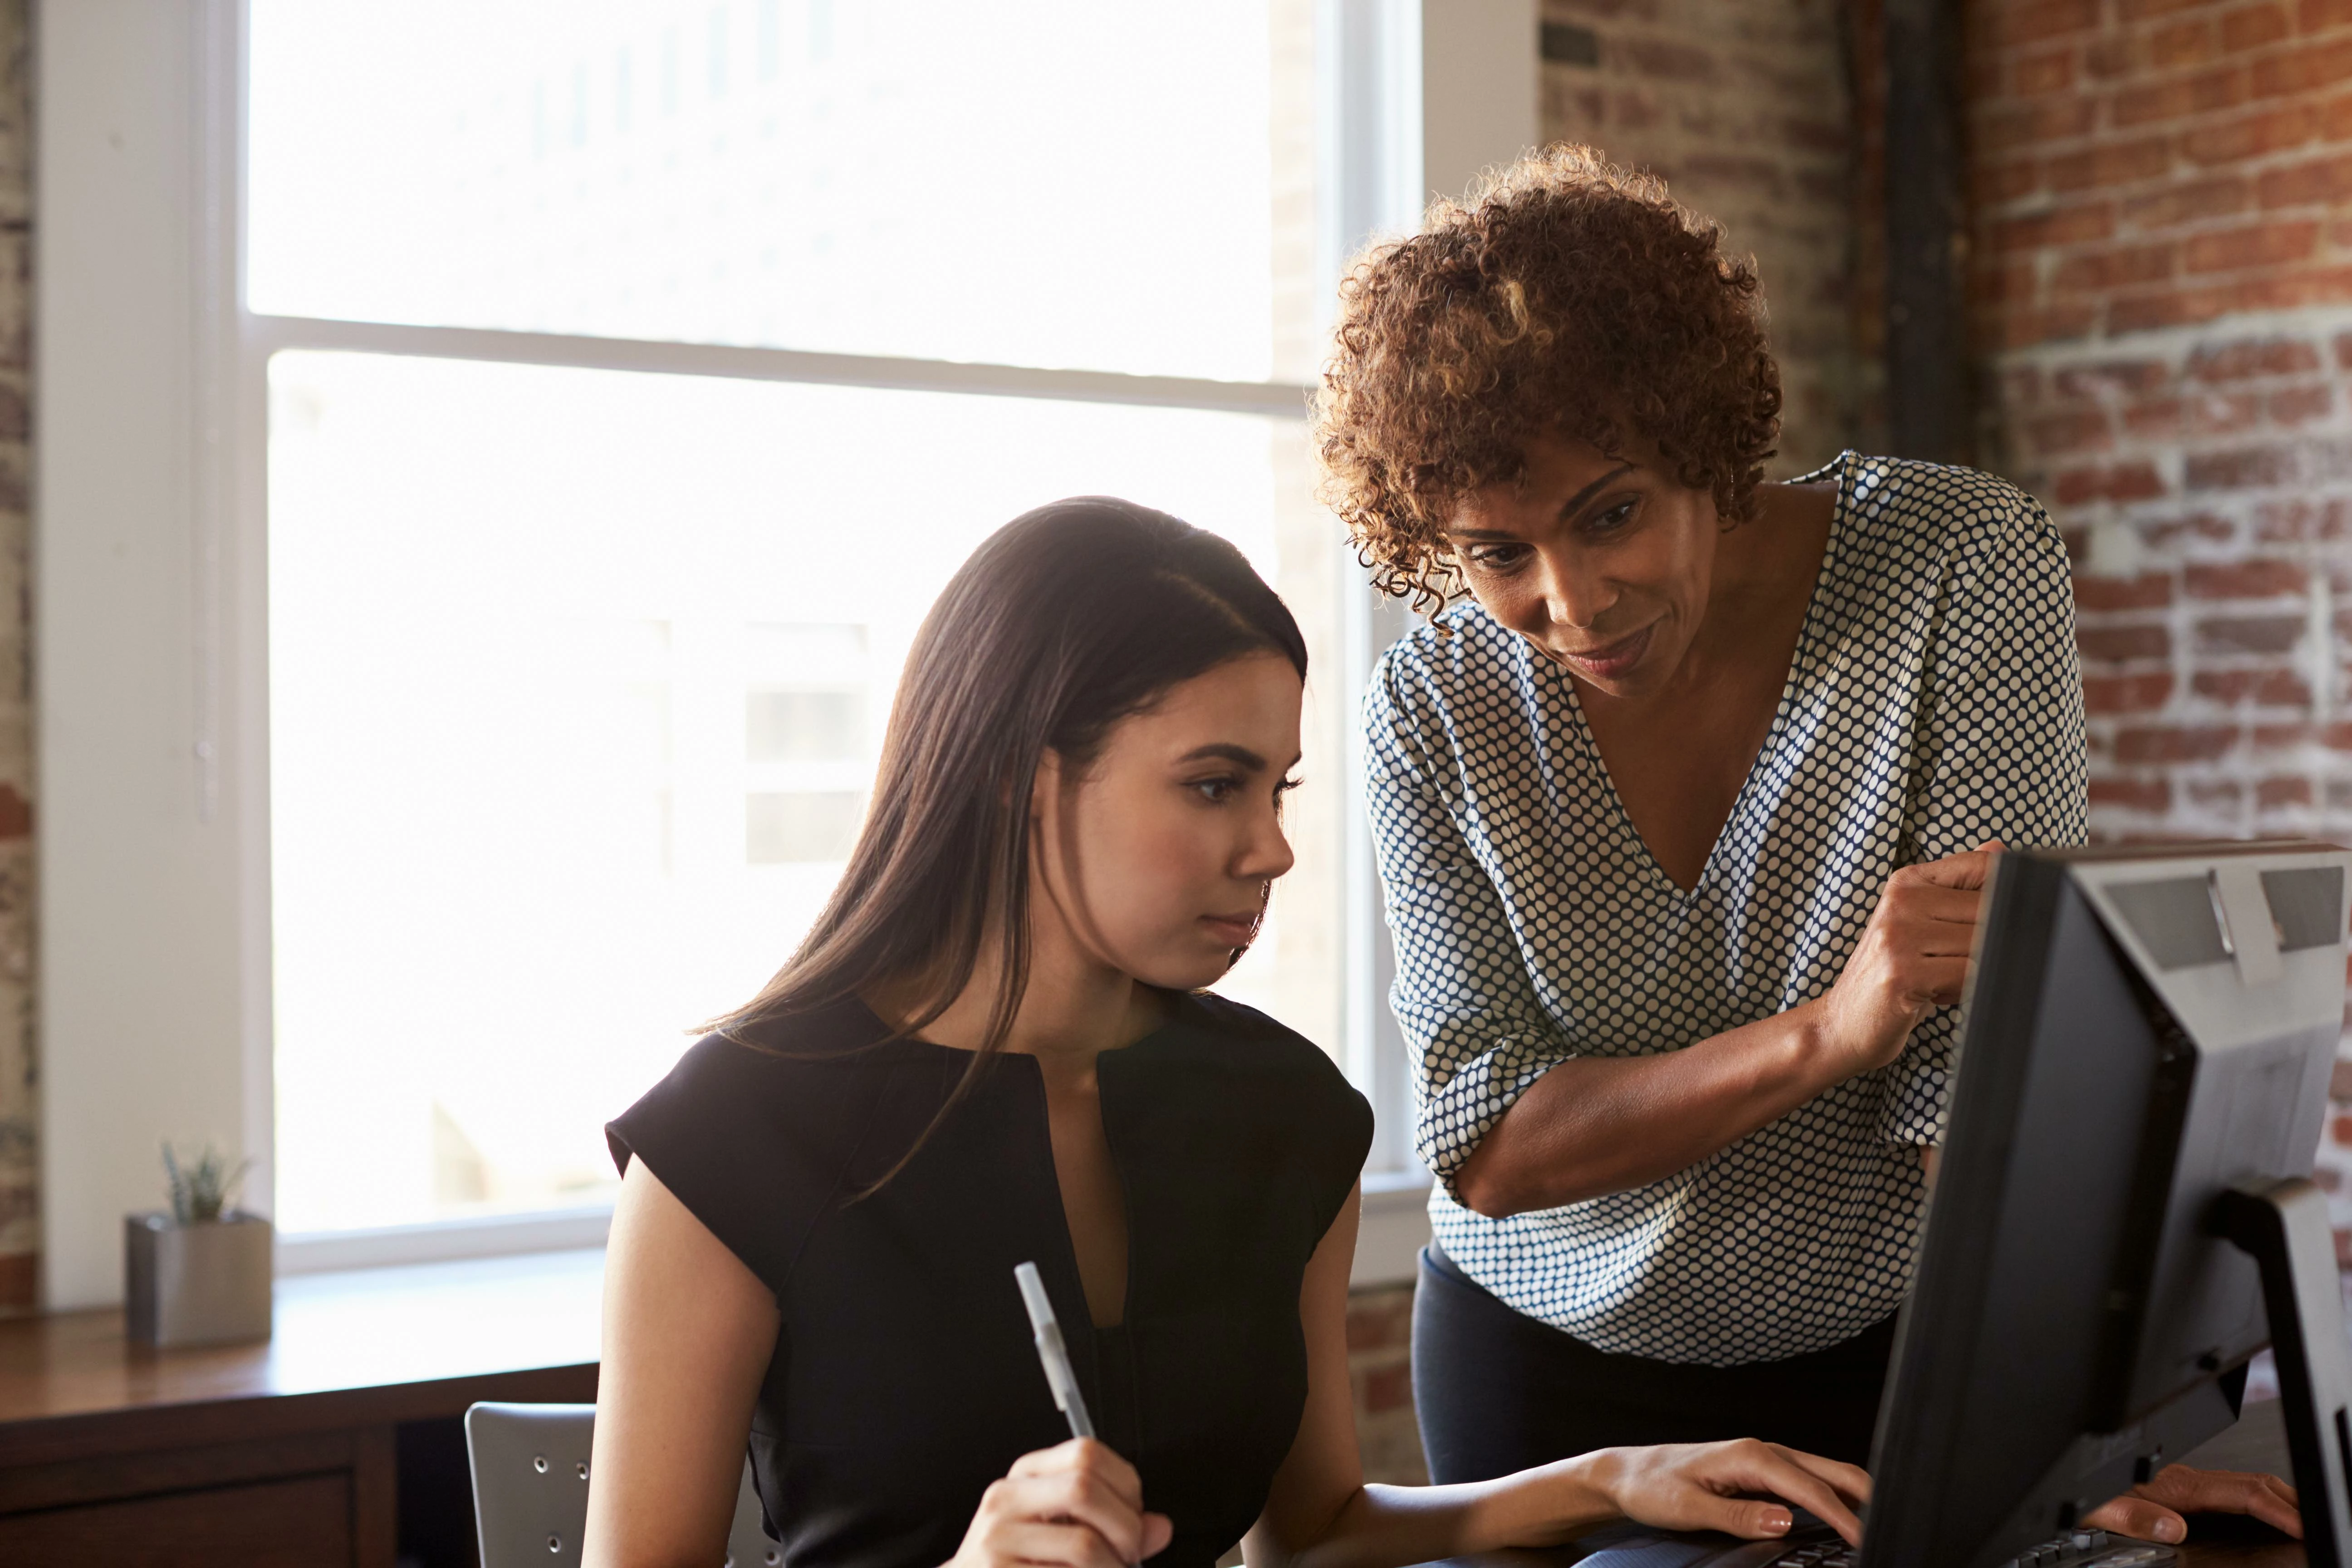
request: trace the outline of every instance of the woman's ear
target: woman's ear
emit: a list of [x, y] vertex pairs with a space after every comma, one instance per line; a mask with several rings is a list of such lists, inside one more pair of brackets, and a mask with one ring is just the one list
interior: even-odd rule
[[1041, 750], [1034, 778], [1028, 810], [1033, 823], [1041, 823], [1045, 818], [1050, 804], [1058, 798], [1064, 776], [1062, 757], [1057, 751], [1048, 747]]

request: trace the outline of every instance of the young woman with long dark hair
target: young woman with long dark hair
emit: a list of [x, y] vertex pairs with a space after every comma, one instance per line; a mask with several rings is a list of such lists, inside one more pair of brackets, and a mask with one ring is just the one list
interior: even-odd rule
[[[1852, 1532], [1867, 1479], [1855, 1468], [1752, 1441], [1591, 1453], [1480, 1484], [1407, 1489], [1362, 1484], [1347, 1379], [1344, 1314], [1370, 1111], [1320, 1049], [1261, 1015], [1203, 992], [1251, 942], [1270, 886], [1293, 862], [1279, 820], [1298, 745], [1306, 649], [1292, 616], [1231, 544], [1159, 512], [1090, 498], [1034, 510], [986, 541], [931, 609], [908, 660], [866, 821], [836, 892], [790, 963], [608, 1130], [625, 1179], [612, 1229], [586, 1559], [605, 1567], [718, 1562], [746, 1447], [784, 1560], [802, 1568], [1163, 1564], [1206, 1568], [1246, 1533], [1250, 1560], [1370, 1567], [1559, 1540], [1615, 1516], [1766, 1537], [1789, 1528], [1788, 1499]], [[1013, 1268], [1028, 1260], [1042, 1269], [1102, 1440], [1069, 1442], [1034, 1355]]]

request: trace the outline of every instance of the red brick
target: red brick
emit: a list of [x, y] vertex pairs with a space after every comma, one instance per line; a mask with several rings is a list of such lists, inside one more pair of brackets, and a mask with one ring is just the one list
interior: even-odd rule
[[2137, 659], [2164, 658], [2169, 656], [2171, 644], [2168, 630], [2161, 625], [2079, 626], [2077, 632], [2078, 647], [2084, 659], [2102, 663], [2120, 663]]
[[2125, 427], [2132, 437], [2144, 440], [2167, 441], [2177, 439], [2187, 428], [2186, 400], [2177, 396], [2146, 400], [2135, 404], [2125, 411]]
[[2079, 611], [2102, 612], [2167, 607], [2173, 602], [2173, 584], [2169, 573], [2147, 571], [2131, 578], [2078, 574], [2074, 578], [2074, 601]]
[[2163, 481], [2151, 463], [2140, 460], [2103, 468], [2085, 468], [2065, 470], [2057, 476], [2054, 493], [2059, 504], [2072, 506], [2100, 500], [2126, 501], [2150, 499], [2164, 494]]
[[2127, 226], [2145, 233], [2189, 223], [2232, 216], [2246, 209], [2253, 195], [2250, 183], [2239, 175], [2219, 175], [2172, 183], [2152, 194], [2126, 200], [2120, 216]]
[[2193, 163], [2208, 165], [2242, 161], [2306, 142], [2317, 133], [2316, 117], [2305, 106], [2292, 106], [2250, 114], [2226, 122], [2197, 126], [2181, 133], [2179, 145], [2184, 155]]
[[2273, 810], [2294, 806], [2306, 806], [2313, 804], [2314, 792], [2309, 778], [2295, 776], [2274, 776], [2260, 780], [2256, 785], [2256, 808]]
[[2307, 540], [2336, 541], [2345, 537], [2347, 510], [2342, 500], [2316, 502], [2298, 499], [2264, 504], [2256, 510], [2254, 537], [2264, 543], [2298, 543]]
[[2296, 476], [2297, 467], [2294, 452], [2286, 447], [2269, 446], [2219, 452], [2189, 454], [2185, 464], [2184, 484], [2191, 491], [2258, 487], [2287, 483]]
[[2261, 421], [2261, 400], [2253, 395], [2241, 392], [2226, 395], [2200, 395], [2179, 399], [2175, 429], [2181, 434], [2201, 437], [2237, 434], [2252, 428]]
[[1970, 41], [1998, 48], [2046, 39], [2097, 27], [2100, 18], [2100, 0], [2019, 0], [2015, 3], [1997, 7], [1980, 7], [1973, 25], [1981, 30]]
[[2086, 676], [2083, 682], [2084, 710], [2095, 717], [2161, 710], [2172, 695], [2174, 678], [2169, 672], [2158, 671], [2119, 676]]
[[2340, 203], [2352, 195], [2352, 153], [2317, 157], [2263, 173], [2256, 182], [2257, 200], [2265, 207], [2326, 203]]
[[2266, 0], [2263, 3], [2243, 6], [2224, 15], [2220, 30], [2222, 47], [2233, 53], [2272, 44], [2287, 36], [2292, 26], [2285, 5]]
[[2352, 1061], [2337, 1060], [2331, 1069], [2329, 1099], [2334, 1102], [2344, 1103], [2352, 1102]]
[[2120, 19], [2126, 22], [2137, 22], [2210, 5], [2213, 0], [2121, 0], [2118, 8]]
[[2111, 108], [2112, 123], [2118, 129], [2159, 122], [2176, 121], [2196, 115], [2214, 113], [2239, 107], [2247, 101], [2250, 87], [2249, 74], [2244, 67], [2235, 65], [2151, 84], [2126, 88], [2115, 93]]
[[2064, 90], [2073, 86], [2075, 75], [2076, 52], [2072, 46], [2018, 58], [2011, 63], [2011, 89], [2019, 96], [2031, 96]]
[[1411, 1303], [1409, 1295], [1400, 1300], [1349, 1300], [1346, 1319], [1348, 1350], [1352, 1352], [1378, 1350], [1399, 1350], [1410, 1347]]
[[2031, 302], [2040, 291], [2039, 268], [2031, 254], [1975, 268], [1971, 279], [1970, 297], [1979, 303]]
[[1711, 83], [1720, 75], [1720, 61], [1713, 51], [1663, 40], [1622, 37], [1612, 41], [1620, 58], [1630, 63], [1640, 75], [1655, 79], [1701, 84]]
[[2306, 681], [2292, 668], [2240, 668], [2236, 669], [2199, 671], [2191, 678], [2191, 689], [2197, 697], [2231, 707], [2247, 704], [2267, 708], [2308, 708], [2311, 695]]
[[11, 785], [0, 784], [0, 840], [16, 840], [29, 837], [33, 829], [33, 815], [31, 804]]
[[2103, 143], [2080, 152], [2053, 156], [2043, 165], [2043, 177], [2053, 191], [2067, 192], [2110, 186], [2161, 175], [2172, 166], [2170, 139], [2162, 135], [2139, 138], [2129, 142]]
[[2276, 97], [2304, 94], [2352, 78], [2352, 37], [2339, 38], [2268, 56], [2252, 63], [2250, 86], [2256, 97]]
[[2226, 563], [2189, 563], [2183, 572], [2186, 595], [2192, 600], [2226, 600], [2301, 595], [2308, 589], [2309, 576], [2303, 564], [2286, 560], [2256, 557]]
[[2115, 208], [2111, 202], [2099, 201], [2074, 204], [2037, 215], [1998, 221], [1993, 226], [1992, 245], [1998, 250], [2033, 248], [2106, 238], [2114, 232]]
[[2352, 0], [2298, 0], [2296, 24], [2300, 32], [2310, 33], [2352, 23]]
[[2326, 141], [2341, 141], [2352, 137], [2352, 93], [2331, 98], [2320, 106], [2319, 133]]
[[2041, 166], [2030, 159], [2000, 163], [1974, 163], [1969, 173], [1971, 201], [1979, 210], [2001, 205], [2029, 195], [2041, 187]]
[[2083, 47], [2083, 68], [2085, 75], [2101, 79], [2112, 79], [2127, 74], [2132, 68], [2132, 61], [2129, 39], [2111, 34], [2088, 40]]
[[1362, 1404], [1366, 1412], [1373, 1414], [1407, 1407], [1411, 1402], [1411, 1366], [1407, 1364], [1376, 1369], [1364, 1374], [1362, 1381]]
[[2180, 259], [2180, 247], [2174, 245], [2128, 245], [2111, 251], [2091, 251], [2079, 257], [2068, 257], [2051, 280], [2051, 290], [2058, 294], [2105, 294], [2137, 284], [2167, 281]]
[[2273, 338], [2242, 340], [2203, 346], [2192, 353], [2184, 370], [2187, 375], [2207, 382], [2224, 382], [2254, 377], [2307, 374], [2318, 370], [2321, 363], [2315, 345], [2305, 339]]
[[2229, 521], [2210, 513], [2196, 513], [2158, 523], [2140, 523], [2138, 530], [2144, 542], [2152, 548], [2169, 549], [2189, 541], [2207, 543], [2230, 544], [2235, 541], [2236, 530]]
[[1990, 347], [2011, 350], [2046, 342], [2087, 338], [2097, 324], [2099, 308], [2095, 302], [2077, 301], [2038, 309], [2015, 310], [1991, 316], [1983, 325], [1997, 338]]
[[2195, 236], [2187, 242], [2184, 253], [2185, 268], [2192, 273], [2273, 267], [2305, 259], [2316, 249], [2320, 226], [2311, 219], [2256, 224], [2234, 229]]
[[2170, 810], [2172, 791], [2168, 781], [2160, 777], [2152, 779], [2123, 779], [2094, 778], [2089, 783], [2089, 803], [2094, 806], [2108, 806], [2153, 814], [2160, 814]]
[[[2058, 372], [2053, 379], [2058, 395], [2070, 398], [2097, 398], [2116, 393], [2144, 393], [2162, 386], [2171, 378], [2171, 370], [2164, 362], [2157, 360], [2113, 360], [2092, 364], [2071, 365]], [[2343, 341], [2347, 346], [2345, 352], [2352, 354], [2352, 333], [2347, 333]]]
[[2333, 411], [2334, 387], [2326, 384], [2316, 384], [2302, 387], [2284, 389], [2271, 395], [2266, 406], [2267, 416], [2273, 422], [2285, 427], [2324, 418]]
[[2171, 68], [2206, 62], [2218, 54], [2216, 30], [2209, 20], [2200, 17], [2175, 22], [2157, 28], [2147, 38], [2148, 63], [2158, 68]]
[[2026, 427], [2037, 451], [2048, 455], [2102, 450], [2112, 446], [2112, 427], [2108, 417], [2104, 411], [2090, 409], [2050, 414], [2028, 422]]
[[2096, 122], [2097, 103], [2085, 95], [2069, 94], [2032, 100], [2013, 106], [1985, 110], [1975, 118], [1975, 140], [1979, 150], [1992, 151], [2075, 138], [2087, 134]]
[[2116, 759], [2127, 763], [2155, 763], [2212, 761], [2229, 753], [2241, 737], [2235, 726], [2152, 726], [2122, 730], [2115, 738]]
[[2222, 616], [2200, 621], [2195, 627], [2196, 646], [2200, 653], [2278, 655], [2296, 647], [2309, 629], [2305, 616]]
[[2233, 279], [2222, 290], [2227, 309], [2243, 310], [2289, 309], [2307, 305], [2352, 300], [2352, 267], [2287, 268]]

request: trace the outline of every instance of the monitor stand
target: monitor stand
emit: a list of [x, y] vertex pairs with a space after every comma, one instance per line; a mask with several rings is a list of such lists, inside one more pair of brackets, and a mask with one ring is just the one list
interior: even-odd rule
[[2243, 1186], [2221, 1194], [2213, 1212], [2214, 1227], [2256, 1260], [2264, 1291], [2309, 1568], [2352, 1568], [2352, 1366], [2348, 1366], [2339, 1270], [2324, 1196], [2310, 1181], [2297, 1178], [2269, 1184]]

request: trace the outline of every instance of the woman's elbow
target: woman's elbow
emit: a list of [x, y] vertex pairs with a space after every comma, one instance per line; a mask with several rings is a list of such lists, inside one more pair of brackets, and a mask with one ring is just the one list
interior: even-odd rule
[[1450, 1184], [1456, 1200], [1477, 1215], [1492, 1219], [1508, 1218], [1534, 1205], [1524, 1201], [1507, 1163], [1489, 1159], [1490, 1149], [1482, 1145], [1454, 1172]]

